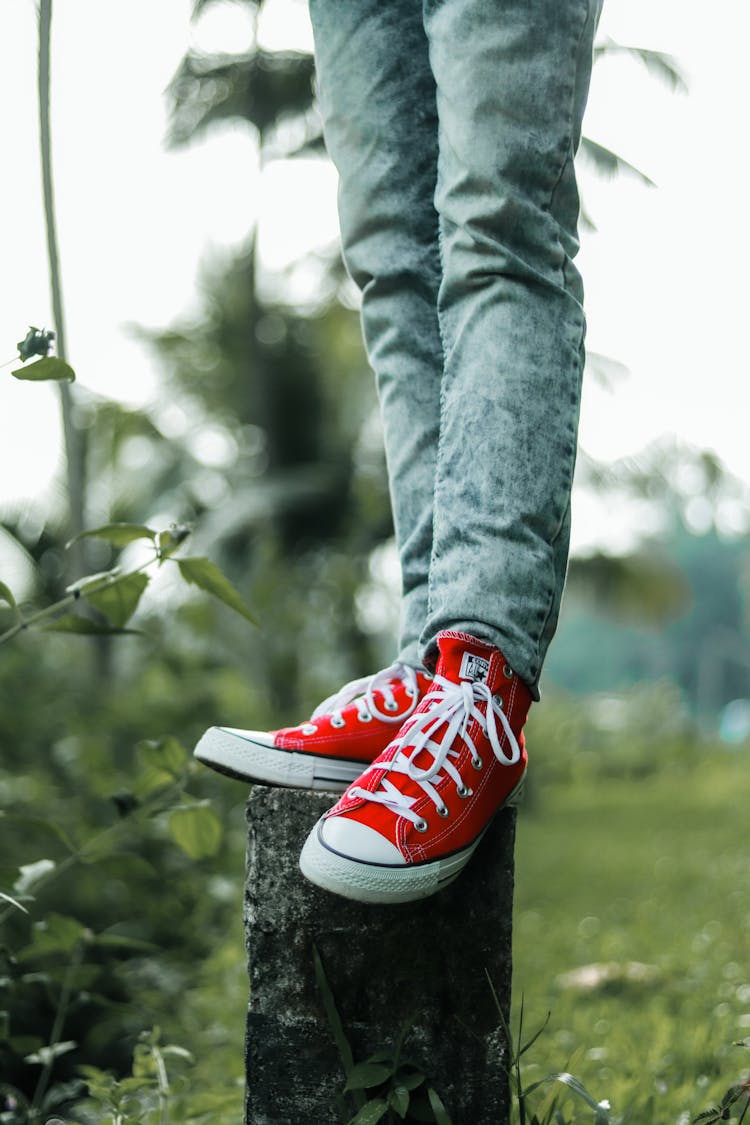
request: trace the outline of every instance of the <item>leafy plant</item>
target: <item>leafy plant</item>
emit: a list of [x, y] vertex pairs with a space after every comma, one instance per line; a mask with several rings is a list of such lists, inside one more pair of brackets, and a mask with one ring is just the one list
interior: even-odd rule
[[[351, 1125], [373, 1125], [381, 1121], [392, 1123], [402, 1120], [416, 1122], [433, 1122], [439, 1125], [451, 1125], [451, 1119], [439, 1095], [419, 1066], [403, 1056], [404, 1042], [409, 1030], [408, 1022], [401, 1028], [392, 1050], [382, 1050], [359, 1062], [355, 1062], [318, 949], [313, 945], [313, 963], [317, 985], [346, 1077], [345, 1086], [336, 1103], [341, 1119]], [[353, 1117], [348, 1116], [352, 1108], [356, 1111]]]
[[[98, 1110], [97, 1119], [104, 1125], [126, 1125], [156, 1121], [161, 1125], [168, 1125], [171, 1119], [172, 1083], [168, 1070], [168, 1062], [175, 1059], [181, 1064], [192, 1061], [190, 1053], [182, 1047], [172, 1044], [161, 1044], [159, 1027], [142, 1034], [134, 1053], [131, 1075], [120, 1079], [96, 1067], [85, 1066], [80, 1069], [86, 1080], [89, 1098], [81, 1108]], [[99, 1116], [102, 1112], [109, 1114], [108, 1119]]]
[[[719, 1125], [719, 1123], [735, 1121], [737, 1125], [743, 1125], [750, 1109], [750, 1076], [741, 1082], [733, 1084], [727, 1089], [720, 1102], [710, 1107], [693, 1118], [693, 1125]], [[746, 1039], [733, 1044], [750, 1050], [750, 1040]]]
[[[567, 1071], [550, 1074], [544, 1078], [525, 1085], [522, 1074], [521, 1059], [534, 1045], [544, 1032], [551, 1016], [549, 1011], [543, 1025], [524, 1042], [523, 1035], [524, 1006], [521, 1000], [517, 1037], [513, 1036], [491, 980], [488, 975], [488, 981], [506, 1039], [507, 1049], [507, 1060], [504, 1064], [511, 1085], [512, 1109], [520, 1125], [573, 1125], [572, 1121], [566, 1120], [560, 1107], [561, 1097], [556, 1085], [562, 1085], [593, 1111], [593, 1125], [612, 1125], [609, 1101], [597, 1101], [580, 1080]], [[547, 1087], [547, 1092], [537, 1110], [532, 1110], [530, 1104], [531, 1095], [542, 1092]]]
[[[214, 563], [203, 557], [173, 558], [191, 532], [188, 527], [173, 525], [169, 530], [159, 531], [143, 525], [115, 523], [82, 532], [76, 539], [96, 537], [119, 549], [139, 540], [150, 541], [153, 553], [143, 562], [124, 573], [119, 567], [80, 578], [68, 586], [64, 598], [25, 617], [6, 583], [0, 582], [0, 598], [14, 610], [15, 623], [0, 635], [0, 644], [7, 642], [29, 627], [42, 625], [49, 631], [97, 635], [130, 632], [126, 627], [150, 581], [144, 571], [154, 565], [160, 567], [168, 561], [174, 562], [183, 580], [209, 593], [254, 624], [254, 617], [237, 590]], [[75, 614], [64, 614], [82, 600], [108, 620], [93, 619]]]
[[[85, 1061], [92, 1051], [86, 1042], [92, 1022], [126, 1004], [132, 989], [126, 968], [129, 962], [153, 958], [159, 951], [156, 945], [116, 925], [95, 931], [85, 920], [86, 907], [67, 896], [64, 888], [80, 888], [83, 879], [73, 873], [100, 872], [138, 873], [145, 863], [127, 850], [143, 838], [145, 828], [153, 823], [162, 839], [169, 838], [193, 861], [215, 856], [223, 837], [223, 826], [211, 804], [186, 793], [196, 767], [176, 739], [170, 737], [140, 745], [140, 767], [129, 790], [113, 795], [114, 821], [102, 830], [87, 831], [77, 824], [77, 841], [63, 824], [48, 823], [44, 829], [63, 849], [63, 857], [46, 857], [20, 866], [12, 886], [0, 892], [0, 922], [4, 943], [0, 959], [0, 1067], [8, 1082], [0, 1091], [10, 1117], [0, 1117], [3, 1124], [36, 1125], [51, 1111], [81, 1097], [86, 1090], [83, 1081], [73, 1075], [79, 1061], [93, 1073], [98, 1069]], [[146, 1054], [159, 1085], [158, 1122], [167, 1122], [164, 1054], [179, 1054], [177, 1047], [160, 1052], [153, 1037], [137, 1049], [131, 1077], [123, 1083], [111, 1073], [96, 1089], [109, 1090], [112, 1121], [157, 1121], [152, 1115], [153, 1085], [143, 1081], [147, 1071]], [[1, 820], [23, 826], [28, 816], [5, 813]], [[62, 897], [69, 900], [68, 913], [59, 913], [50, 905]], [[106, 1053], [108, 1037], [105, 1019], [96, 1035]], [[236, 1094], [221, 1088], [214, 1092], [221, 1102]], [[121, 1037], [125, 1022], [121, 1015], [112, 1032]], [[146, 1115], [133, 1118], [128, 1099]], [[112, 1058], [122, 1053], [121, 1045], [113, 1050], [109, 1048]], [[135, 1096], [140, 1081], [144, 1094]]]

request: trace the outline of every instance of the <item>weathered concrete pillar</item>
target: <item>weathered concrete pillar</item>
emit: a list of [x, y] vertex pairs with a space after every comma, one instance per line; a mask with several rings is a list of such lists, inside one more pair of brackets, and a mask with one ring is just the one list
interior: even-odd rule
[[513, 868], [515, 813], [508, 809], [497, 816], [465, 872], [455, 883], [424, 902], [386, 907], [352, 903], [312, 886], [299, 873], [298, 856], [308, 830], [333, 801], [327, 795], [258, 787], [248, 801], [249, 846], [245, 902], [245, 925], [250, 984], [246, 1048], [247, 1076], [246, 1125], [323, 1125], [339, 1121], [334, 1102], [346, 1080], [314, 976], [313, 943], [318, 947], [356, 1062], [393, 1045], [404, 1021], [412, 1021], [404, 1052], [416, 1061], [440, 1095], [455, 1125], [507, 1125], [509, 1112], [503, 1036], [487, 973], [507, 1016], [510, 1000]]

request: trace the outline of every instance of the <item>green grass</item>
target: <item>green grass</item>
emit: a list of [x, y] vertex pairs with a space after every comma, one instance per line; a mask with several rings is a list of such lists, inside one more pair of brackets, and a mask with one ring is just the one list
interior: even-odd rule
[[[598, 1099], [609, 1098], [616, 1120], [632, 1125], [668, 1125], [685, 1122], [720, 1099], [728, 1085], [750, 1072], [750, 1055], [732, 1043], [750, 1035], [750, 849], [748, 842], [750, 795], [750, 755], [740, 752], [687, 750], [684, 765], [671, 753], [664, 772], [641, 778], [588, 776], [554, 780], [554, 771], [540, 767], [529, 807], [521, 812], [518, 828], [514, 966], [514, 1027], [523, 995], [525, 1026], [530, 1033], [552, 1012], [548, 1028], [527, 1055], [526, 1083], [552, 1072], [570, 1069]], [[613, 963], [610, 979], [593, 986], [575, 985], [563, 977], [573, 969], [595, 963]], [[629, 979], [625, 967], [634, 962], [649, 966], [641, 980]], [[591, 1122], [591, 1111], [576, 1110], [576, 1121]]]

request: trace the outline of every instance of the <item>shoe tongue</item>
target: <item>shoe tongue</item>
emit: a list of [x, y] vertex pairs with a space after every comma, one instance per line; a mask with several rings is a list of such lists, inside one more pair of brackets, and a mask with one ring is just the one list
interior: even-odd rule
[[455, 682], [462, 680], [485, 682], [492, 692], [496, 692], [502, 673], [502, 657], [498, 649], [467, 634], [456, 632], [446, 632], [439, 635], [437, 639], [440, 654], [436, 672]]

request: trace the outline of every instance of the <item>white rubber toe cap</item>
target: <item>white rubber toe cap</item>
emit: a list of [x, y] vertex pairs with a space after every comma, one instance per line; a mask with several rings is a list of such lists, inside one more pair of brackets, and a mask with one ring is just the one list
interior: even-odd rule
[[320, 828], [320, 836], [326, 846], [340, 854], [365, 863], [396, 865], [405, 865], [406, 861], [399, 849], [378, 832], [371, 828], [345, 816], [332, 816], [323, 821]]
[[274, 735], [266, 731], [242, 730], [244, 729], [222, 727], [217, 729], [225, 734], [229, 734], [242, 739], [245, 741], [264, 746], [271, 747], [275, 746], [274, 739]]

